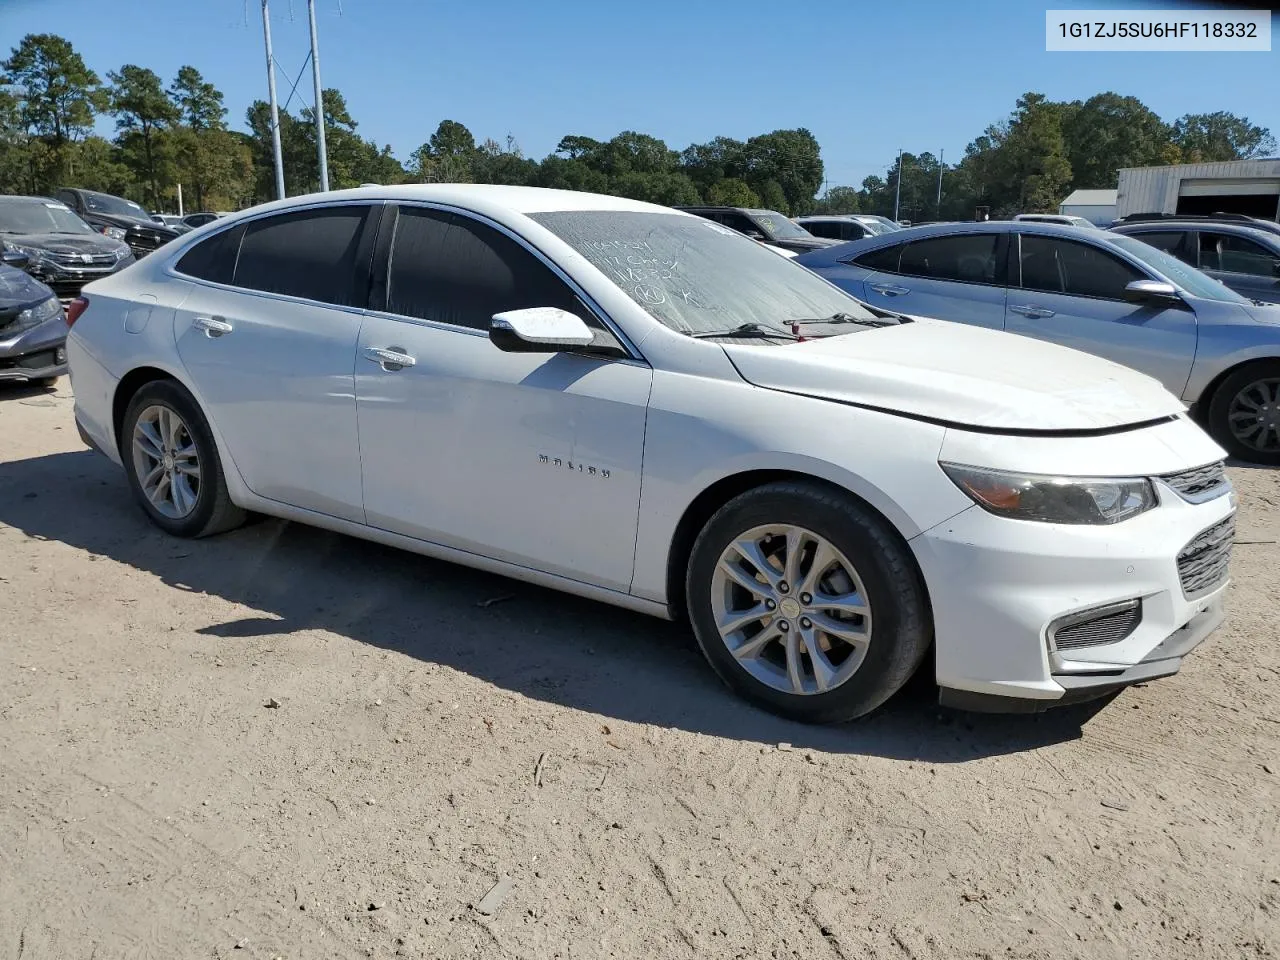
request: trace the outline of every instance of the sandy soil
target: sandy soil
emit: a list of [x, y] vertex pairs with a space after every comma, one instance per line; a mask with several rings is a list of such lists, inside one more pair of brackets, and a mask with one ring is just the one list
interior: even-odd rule
[[[630, 957], [967, 958], [1247, 958], [1280, 956], [1280, 546], [1280, 472], [1234, 468], [1242, 509], [1229, 621], [1174, 678], [1128, 691], [1107, 704], [1026, 719], [941, 713], [921, 682], [869, 721], [841, 729], [800, 728], [747, 708], [718, 685], [685, 633], [668, 624], [311, 529], [268, 521], [204, 542], [175, 541], [154, 530], [130, 501], [121, 472], [78, 442], [65, 379], [55, 392], [0, 387], [0, 958]], [[504, 876], [511, 891], [489, 916], [481, 899]]]

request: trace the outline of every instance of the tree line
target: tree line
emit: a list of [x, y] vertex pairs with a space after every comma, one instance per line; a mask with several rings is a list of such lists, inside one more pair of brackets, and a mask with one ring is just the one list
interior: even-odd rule
[[[898, 195], [900, 217], [916, 220], [969, 219], [980, 205], [996, 216], [1053, 209], [1077, 187], [1114, 187], [1119, 167], [1256, 157], [1277, 149], [1272, 133], [1228, 112], [1186, 115], [1168, 124], [1136, 98], [1105, 91], [1085, 101], [1055, 102], [1034, 91], [1020, 97], [1011, 116], [991, 125], [968, 145], [960, 162], [946, 166], [930, 153], [905, 154], [881, 175], [823, 190], [824, 170], [819, 143], [807, 128], [777, 130], [741, 140], [721, 136], [677, 151], [652, 135], [627, 130], [606, 141], [567, 134], [542, 161], [526, 157], [512, 137], [479, 141], [463, 123], [447, 119], [402, 162], [388, 146], [362, 137], [340, 90], [322, 91], [330, 186], [336, 190], [366, 182], [476, 182], [540, 186], [608, 193], [667, 205], [705, 203], [772, 208], [788, 214], [862, 212], [891, 215]], [[192, 66], [182, 66], [169, 83], [148, 68], [128, 63], [100, 78], [65, 39], [50, 33], [25, 36], [0, 65], [0, 192], [48, 195], [61, 186], [78, 186], [126, 196], [154, 210], [175, 210], [178, 184], [192, 209], [237, 209], [276, 197], [269, 106], [262, 100], [249, 105], [243, 131], [229, 128], [223, 95]], [[286, 190], [292, 196], [319, 189], [313, 108], [278, 114]], [[115, 120], [115, 136], [109, 140], [93, 132], [104, 115]]]

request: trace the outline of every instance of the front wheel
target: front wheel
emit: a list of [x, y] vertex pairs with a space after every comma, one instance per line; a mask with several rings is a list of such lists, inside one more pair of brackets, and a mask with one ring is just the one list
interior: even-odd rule
[[931, 630], [924, 585], [907, 547], [881, 518], [849, 496], [812, 483], [772, 483], [744, 493], [724, 506], [707, 523], [692, 549], [686, 585], [689, 614], [701, 649], [720, 677], [745, 698], [787, 718], [818, 723], [848, 721], [874, 710], [907, 682], [929, 649]]
[[120, 451], [134, 497], [153, 522], [171, 535], [193, 538], [230, 530], [244, 522], [246, 512], [232, 503], [211, 431], [194, 398], [178, 383], [163, 380], [146, 383], [131, 399], [122, 422]]
[[1208, 410], [1208, 427], [1215, 440], [1237, 459], [1268, 465], [1280, 465], [1280, 361], [1268, 360], [1247, 365], [1230, 374], [1215, 391]]

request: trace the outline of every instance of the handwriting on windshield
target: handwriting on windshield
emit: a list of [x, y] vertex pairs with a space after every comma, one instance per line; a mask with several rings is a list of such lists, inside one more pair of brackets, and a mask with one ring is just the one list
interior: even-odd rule
[[686, 287], [684, 279], [679, 274], [680, 263], [677, 259], [659, 256], [645, 240], [600, 240], [587, 240], [583, 245], [588, 259], [643, 305], [656, 306], [672, 300], [694, 306], [703, 306], [698, 297]]

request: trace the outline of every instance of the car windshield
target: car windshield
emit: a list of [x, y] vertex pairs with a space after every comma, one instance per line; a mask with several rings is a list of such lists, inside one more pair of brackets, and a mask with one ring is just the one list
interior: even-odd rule
[[767, 233], [771, 239], [806, 239], [814, 236], [778, 212], [766, 210], [749, 210], [751, 216]]
[[887, 218], [877, 215], [871, 215], [861, 218], [864, 222], [870, 221], [877, 225], [881, 228], [880, 233], [885, 233], [897, 231], [903, 229], [902, 225], [895, 222]]
[[92, 229], [65, 205], [56, 202], [36, 199], [0, 202], [0, 232], [8, 234], [74, 234], [93, 233]]
[[[633, 300], [667, 327], [688, 334], [706, 334], [754, 324], [789, 335], [791, 321], [847, 315], [857, 320], [878, 321], [877, 317], [847, 294], [809, 270], [722, 225], [696, 217], [661, 213], [598, 210], [533, 213], [530, 217], [564, 241], [622, 289]], [[848, 325], [806, 327], [806, 333], [851, 333], [870, 328], [843, 321]]]
[[151, 215], [139, 205], [131, 201], [121, 198], [103, 194], [91, 193], [85, 195], [86, 206], [91, 211], [115, 215], [151, 220]]
[[1111, 242], [1148, 265], [1194, 296], [1204, 299], [1236, 303], [1249, 303], [1248, 299], [1238, 294], [1223, 284], [1173, 256], [1134, 237], [1115, 235]]

